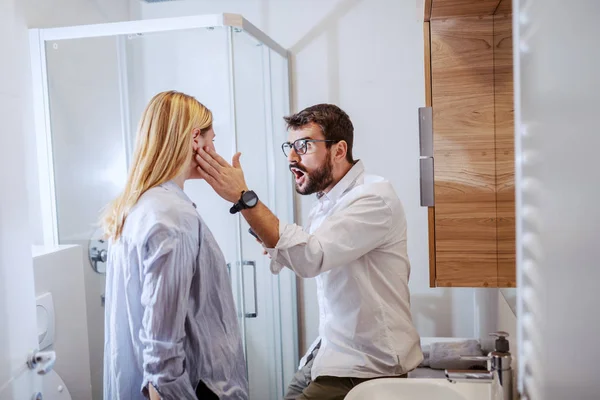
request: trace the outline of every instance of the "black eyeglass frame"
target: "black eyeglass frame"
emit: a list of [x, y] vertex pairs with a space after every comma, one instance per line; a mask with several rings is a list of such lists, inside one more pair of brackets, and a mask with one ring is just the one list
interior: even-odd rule
[[[338, 143], [342, 140], [327, 140], [307, 139], [298, 139], [291, 143], [287, 142], [282, 143], [281, 147], [283, 152], [286, 157], [290, 156], [289, 155], [286, 151], [286, 145], [289, 146], [289, 152], [293, 148], [299, 156], [300, 155], [304, 155], [308, 149], [308, 146], [305, 144], [311, 142], [313, 143], [326, 142]], [[296, 146], [296, 143], [301, 141], [305, 142], [304, 143], [304, 151], [300, 152]]]

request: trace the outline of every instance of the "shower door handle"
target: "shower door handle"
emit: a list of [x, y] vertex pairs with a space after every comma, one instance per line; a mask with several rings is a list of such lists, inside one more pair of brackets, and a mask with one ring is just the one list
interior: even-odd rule
[[[252, 266], [253, 280], [253, 295], [254, 307], [253, 312], [245, 312], [245, 318], [257, 318], [258, 309], [257, 294], [257, 288], [256, 265], [256, 261], [242, 261], [242, 268], [248, 266]], [[243, 274], [244, 280], [245, 278], [245, 274]], [[244, 303], [245, 301], [245, 295], [244, 297]]]

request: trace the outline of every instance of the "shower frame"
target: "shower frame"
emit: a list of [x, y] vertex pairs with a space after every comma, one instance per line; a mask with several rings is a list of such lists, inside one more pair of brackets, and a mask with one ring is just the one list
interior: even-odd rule
[[[254, 25], [240, 15], [236, 14], [215, 14], [142, 20], [29, 30], [29, 36], [34, 118], [36, 141], [37, 163], [43, 244], [47, 246], [59, 245], [58, 220], [54, 167], [50, 102], [46, 57], [46, 44], [51, 41], [113, 36], [125, 36], [203, 28], [211, 29], [219, 27], [228, 28], [229, 63], [230, 101], [232, 106], [231, 121], [235, 136], [234, 151], [237, 152], [238, 136], [235, 120], [235, 81], [233, 73], [233, 43], [232, 30], [245, 32], [266, 46], [265, 50], [272, 50], [280, 55], [287, 63], [288, 83], [288, 104], [287, 111], [291, 112], [291, 79], [290, 56], [288, 51]], [[124, 38], [118, 42], [118, 55], [120, 71], [119, 82], [120, 105], [122, 113], [121, 128], [127, 166], [133, 146], [130, 129], [126, 68], [126, 54]], [[288, 291], [293, 299], [289, 306], [294, 310], [298, 310], [296, 281], [295, 276], [280, 280], [277, 290], [277, 296]], [[298, 365], [298, 321], [296, 317], [290, 317], [293, 326], [289, 339], [293, 339], [293, 356], [287, 358], [286, 365]], [[277, 374], [277, 392], [281, 393], [284, 389], [290, 373], [280, 369]], [[293, 200], [291, 218], [297, 222], [297, 208], [295, 196], [291, 196]], [[274, 175], [275, 165], [273, 160], [268, 160], [271, 181], [275, 180]], [[238, 225], [238, 256], [241, 252], [241, 219]], [[267, 127], [269, 132], [266, 136], [271, 143], [274, 139], [272, 125]], [[270, 83], [266, 78], [264, 85], [265, 94], [270, 90]], [[283, 346], [283, 336], [278, 346]], [[265, 98], [266, 103], [270, 105], [270, 99]], [[290, 178], [290, 188], [294, 187]]]

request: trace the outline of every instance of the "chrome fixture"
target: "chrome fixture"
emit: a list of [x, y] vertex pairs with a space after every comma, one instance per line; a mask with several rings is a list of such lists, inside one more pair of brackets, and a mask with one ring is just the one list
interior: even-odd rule
[[103, 234], [101, 230], [97, 230], [94, 234], [90, 240], [89, 245], [89, 250], [88, 254], [92, 269], [96, 272], [100, 274], [106, 274], [106, 264], [108, 257], [108, 246], [107, 242], [103, 238]]
[[502, 400], [512, 400], [514, 388], [513, 381], [513, 371], [511, 367], [512, 357], [509, 351], [508, 333], [500, 331], [489, 335], [496, 337], [495, 345], [495, 349], [486, 356], [461, 356], [461, 360], [480, 361], [487, 361], [487, 371], [464, 370], [446, 370], [445, 375], [449, 382], [456, 383], [461, 382], [482, 383], [492, 384], [497, 382], [502, 391]]

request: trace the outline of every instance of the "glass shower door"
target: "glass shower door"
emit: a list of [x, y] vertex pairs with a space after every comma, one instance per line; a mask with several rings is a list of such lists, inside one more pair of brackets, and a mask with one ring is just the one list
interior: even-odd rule
[[[276, 324], [272, 297], [274, 280], [269, 269], [269, 259], [263, 253], [262, 247], [248, 232], [249, 227], [244, 218], [239, 218], [240, 232], [242, 289], [246, 356], [251, 400], [276, 399], [281, 397], [277, 392], [277, 350], [274, 345], [279, 328]], [[242, 153], [241, 162], [248, 186], [257, 193], [262, 202], [269, 206], [270, 190], [268, 176], [268, 168], [269, 150], [267, 136], [267, 123], [268, 105], [265, 101], [265, 75], [269, 75], [264, 64], [264, 50], [262, 44], [242, 31], [232, 29], [233, 80], [234, 86], [235, 123], [237, 150]]]
[[[286, 124], [283, 117], [290, 114], [290, 89], [288, 60], [272, 49], [265, 49], [264, 61], [270, 71], [269, 80], [265, 80], [266, 101], [270, 106], [267, 116], [267, 126], [268, 164], [269, 196], [268, 203], [270, 208], [278, 217], [282, 221], [292, 224], [295, 220], [295, 192], [294, 183], [287, 158], [281, 150], [281, 145], [287, 138]], [[295, 314], [290, 314], [285, 310], [296, 310], [297, 295], [296, 288], [296, 276], [291, 270], [284, 268], [276, 279], [276, 291], [274, 305], [279, 324], [281, 328], [279, 342], [275, 343], [279, 352], [280, 368], [279, 375], [283, 385], [279, 391], [282, 395], [297, 369], [299, 355], [297, 327], [299, 317]]]
[[[232, 29], [232, 38], [235, 123], [237, 150], [242, 153], [241, 162], [248, 186], [257, 193], [261, 201], [284, 222], [294, 222], [294, 202], [292, 179], [286, 160], [281, 150], [281, 144], [287, 136], [283, 117], [289, 113], [289, 80], [287, 59], [243, 32]], [[296, 369], [298, 348], [297, 343], [293, 338], [297, 338], [297, 317], [284, 311], [296, 309], [295, 276], [287, 268], [278, 275], [273, 275], [270, 270], [270, 259], [263, 254], [263, 248], [248, 232], [248, 225], [242, 217], [240, 221], [242, 269], [242, 292], [245, 321], [244, 325], [246, 350], [251, 400], [280, 399]]]

